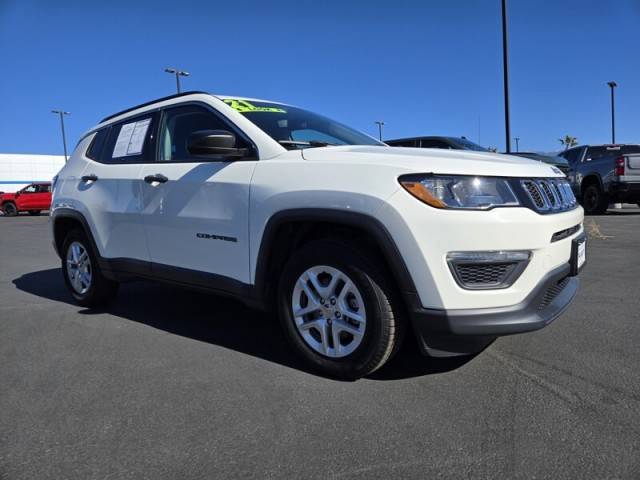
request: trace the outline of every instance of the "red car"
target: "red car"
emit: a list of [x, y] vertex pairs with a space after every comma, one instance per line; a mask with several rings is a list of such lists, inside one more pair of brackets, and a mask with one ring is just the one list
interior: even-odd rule
[[4, 193], [0, 195], [0, 207], [7, 216], [14, 216], [21, 212], [26, 211], [33, 215], [37, 215], [43, 210], [49, 210], [51, 203], [51, 182], [39, 182], [31, 184], [15, 193]]

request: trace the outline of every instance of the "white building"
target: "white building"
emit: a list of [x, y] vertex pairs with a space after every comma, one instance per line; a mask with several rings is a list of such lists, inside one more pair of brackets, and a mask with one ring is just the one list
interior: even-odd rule
[[54, 155], [18, 154], [0, 154], [0, 192], [14, 192], [33, 182], [44, 181], [51, 181], [65, 163], [64, 156]]

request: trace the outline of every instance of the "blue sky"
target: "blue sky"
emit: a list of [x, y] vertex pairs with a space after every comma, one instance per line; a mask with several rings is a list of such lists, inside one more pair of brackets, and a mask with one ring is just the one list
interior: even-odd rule
[[[504, 149], [500, 13], [500, 0], [328, 1], [130, 1], [0, 0], [0, 52], [3, 70], [0, 79], [0, 153], [62, 153], [59, 124], [50, 110], [58, 107], [72, 112], [66, 123], [69, 144], [74, 145], [82, 133], [107, 114], [174, 92], [175, 80], [163, 71], [165, 66], [177, 66], [192, 72], [182, 88], [279, 100], [322, 113], [371, 134], [378, 134], [374, 120], [385, 120], [385, 138], [431, 134], [465, 136], [484, 145]], [[610, 140], [609, 80], [617, 80], [617, 142], [640, 142], [640, 69], [639, 0], [509, 0], [512, 136], [520, 136], [520, 150], [558, 150], [557, 138], [566, 134], [577, 136], [581, 143], [598, 143]]]

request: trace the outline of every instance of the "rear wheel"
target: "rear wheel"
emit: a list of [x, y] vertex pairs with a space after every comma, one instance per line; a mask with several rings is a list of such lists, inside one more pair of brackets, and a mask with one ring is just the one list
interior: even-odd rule
[[29, 213], [30, 215], [35, 216], [40, 214], [40, 210], [30, 210]]
[[87, 307], [93, 307], [106, 304], [116, 295], [118, 288], [118, 283], [104, 277], [98, 264], [97, 259], [86, 236], [82, 230], [77, 229], [69, 232], [65, 238], [62, 250], [62, 269], [65, 283], [76, 301], [81, 305]]
[[583, 207], [587, 215], [599, 215], [605, 213], [608, 207], [608, 199], [606, 195], [602, 190], [598, 184], [589, 184], [585, 189], [583, 193]]
[[6, 215], [9, 216], [15, 216], [19, 213], [14, 203], [10, 202], [8, 202], [3, 205], [3, 209]]
[[384, 365], [398, 349], [404, 325], [396, 306], [395, 293], [386, 282], [384, 275], [373, 257], [362, 253], [347, 243], [331, 240], [323, 240], [310, 243], [295, 252], [287, 263], [280, 281], [278, 295], [279, 314], [286, 336], [296, 351], [315, 369], [327, 375], [343, 378], [354, 379], [367, 375]]

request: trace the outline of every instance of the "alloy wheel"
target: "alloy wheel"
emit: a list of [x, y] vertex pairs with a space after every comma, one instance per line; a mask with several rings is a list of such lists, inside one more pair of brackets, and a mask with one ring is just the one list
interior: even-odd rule
[[343, 272], [331, 266], [314, 266], [303, 272], [296, 282], [293, 290], [291, 303], [294, 320], [299, 333], [309, 347], [322, 355], [332, 358], [341, 358], [353, 353], [363, 341], [366, 325], [366, 315], [363, 297], [353, 281]]
[[76, 293], [83, 295], [88, 291], [91, 285], [92, 275], [91, 261], [88, 253], [85, 247], [79, 241], [74, 241], [68, 247], [66, 261], [67, 276], [72, 287]]

